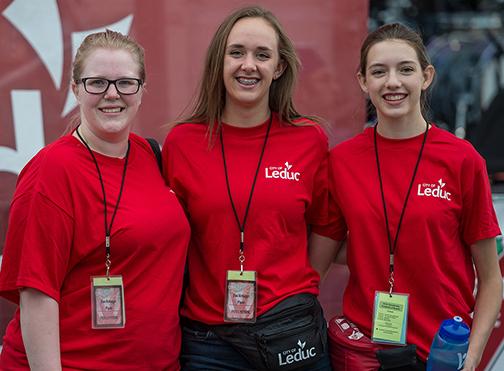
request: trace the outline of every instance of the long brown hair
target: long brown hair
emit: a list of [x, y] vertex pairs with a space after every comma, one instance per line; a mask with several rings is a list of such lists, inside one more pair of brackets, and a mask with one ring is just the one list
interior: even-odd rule
[[280, 58], [285, 64], [285, 69], [281, 76], [272, 82], [269, 95], [269, 106], [271, 110], [278, 113], [280, 120], [292, 124], [294, 120], [304, 117], [295, 109], [293, 101], [293, 94], [300, 66], [300, 62], [297, 56], [293, 43], [286, 34], [278, 20], [270, 11], [257, 6], [242, 8], [232, 13], [221, 23], [213, 37], [207, 51], [202, 79], [200, 83], [198, 95], [188, 117], [178, 121], [177, 123], [188, 122], [195, 122], [208, 123], [208, 134], [210, 141], [213, 135], [220, 130], [222, 114], [225, 106], [226, 92], [223, 79], [223, 68], [226, 45], [228, 37], [234, 25], [243, 18], [262, 18], [272, 26], [278, 36], [278, 50]]

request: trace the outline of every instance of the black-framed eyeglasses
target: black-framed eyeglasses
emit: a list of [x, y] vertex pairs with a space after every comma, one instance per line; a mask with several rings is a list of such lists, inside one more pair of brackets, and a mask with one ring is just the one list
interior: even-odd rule
[[112, 80], [107, 79], [98, 77], [87, 77], [76, 80], [76, 83], [82, 83], [86, 92], [90, 94], [102, 94], [106, 92], [112, 83], [115, 87], [117, 92], [123, 95], [131, 95], [136, 94], [139, 90], [143, 83], [142, 79], [132, 78], [123, 78]]

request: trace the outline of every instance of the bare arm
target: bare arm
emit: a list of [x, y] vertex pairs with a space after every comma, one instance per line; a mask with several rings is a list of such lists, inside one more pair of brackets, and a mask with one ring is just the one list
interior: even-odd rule
[[478, 280], [478, 289], [475, 306], [473, 323], [470, 338], [469, 347], [463, 371], [473, 371], [479, 364], [488, 339], [494, 327], [501, 306], [503, 293], [502, 282], [502, 278], [498, 262], [495, 237], [479, 241], [470, 247], [474, 263], [476, 268]]
[[55, 300], [39, 291], [31, 288], [26, 288], [21, 290], [20, 295], [20, 318], [22, 335], [31, 371], [56, 371], [61, 370], [59, 332], [59, 305]]
[[341, 242], [340, 248], [335, 258], [334, 263], [341, 265], [347, 265], [347, 240], [345, 240]]
[[333, 240], [315, 233], [311, 233], [309, 241], [309, 258], [312, 266], [319, 274], [322, 282], [324, 280], [330, 266], [337, 256], [343, 242]]

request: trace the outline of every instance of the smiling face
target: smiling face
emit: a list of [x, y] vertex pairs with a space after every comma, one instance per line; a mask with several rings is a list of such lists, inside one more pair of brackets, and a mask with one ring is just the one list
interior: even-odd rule
[[364, 92], [368, 93], [371, 100], [376, 109], [379, 123], [385, 124], [396, 121], [413, 125], [425, 126], [421, 111], [421, 93], [428, 88], [432, 81], [434, 74], [434, 69], [430, 65], [422, 69], [415, 49], [404, 40], [390, 39], [378, 42], [371, 47], [367, 55], [365, 74], [359, 73], [358, 80]]
[[[80, 106], [81, 124], [85, 130], [89, 131], [95, 136], [103, 140], [114, 142], [128, 137], [133, 121], [141, 102], [143, 87], [135, 95], [122, 95], [118, 93], [114, 85], [110, 84], [108, 90], [102, 94], [91, 94], [86, 92], [82, 83], [73, 83], [72, 88]], [[123, 49], [115, 49], [97, 48], [88, 55], [84, 61], [81, 78], [92, 77], [99, 77], [111, 80], [122, 78], [139, 78], [139, 66], [138, 62], [131, 53]]]
[[278, 49], [278, 38], [274, 29], [267, 21], [261, 18], [249, 18], [242, 19], [235, 23], [227, 39], [223, 70], [223, 78], [226, 91], [226, 111], [243, 108], [259, 108], [268, 111], [269, 93], [272, 81], [280, 77], [284, 68], [284, 64], [280, 59]]

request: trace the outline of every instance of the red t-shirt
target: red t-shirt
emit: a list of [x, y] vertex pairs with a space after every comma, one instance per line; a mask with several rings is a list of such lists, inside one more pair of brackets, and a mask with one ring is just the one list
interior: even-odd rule
[[[21, 172], [12, 204], [0, 278], [0, 295], [19, 303], [19, 288], [28, 287], [36, 289], [53, 298], [59, 303], [61, 358], [63, 370], [81, 369], [92, 370], [179, 370], [180, 333], [178, 310], [182, 286], [183, 267], [190, 235], [189, 226], [182, 208], [160, 175], [152, 150], [144, 139], [132, 134], [130, 138], [131, 148], [123, 193], [112, 229], [111, 242], [111, 274], [119, 274], [123, 276], [126, 317], [125, 329], [91, 329], [90, 276], [105, 275], [104, 216], [102, 192], [95, 165], [87, 149], [74, 136], [65, 136], [40, 151]], [[1, 369], [29, 369], [22, 340], [18, 310], [7, 328], [0, 365]], [[117, 199], [125, 160], [96, 154], [105, 186], [109, 224]]]
[[[426, 359], [434, 335], [442, 321], [457, 315], [462, 316], [467, 323], [471, 323], [470, 313], [475, 309], [473, 293], [475, 278], [470, 249], [470, 245], [480, 240], [495, 237], [500, 233], [492, 203], [490, 188], [484, 161], [470, 144], [433, 125], [429, 131], [423, 154], [404, 215], [395, 255], [395, 293], [410, 293], [407, 341], [417, 345], [420, 358]], [[345, 316], [370, 336], [375, 290], [389, 291], [389, 250], [373, 141], [373, 128], [368, 128], [361, 134], [339, 145], [330, 152], [330, 164], [332, 211], [332, 222], [329, 228], [317, 228], [317, 232], [341, 241], [348, 232], [347, 261], [350, 272], [349, 282], [344, 295], [343, 308]], [[423, 134], [403, 140], [388, 139], [378, 135], [379, 158], [391, 236], [393, 242], [408, 187], [410, 183], [423, 138]]]
[[[258, 297], [257, 311], [260, 315], [285, 298], [298, 293], [318, 293], [319, 275], [310, 267], [307, 251], [307, 224], [323, 223], [327, 217], [327, 138], [320, 128], [310, 121], [307, 126], [294, 126], [279, 122], [275, 114], [256, 183], [245, 228], [245, 258], [244, 269], [257, 271]], [[218, 136], [210, 147], [206, 136], [207, 124], [179, 124], [168, 136], [162, 149], [167, 181], [185, 205], [192, 228], [192, 238], [188, 256], [189, 282], [181, 315], [208, 324], [222, 324], [223, 318], [226, 271], [240, 269], [238, 258], [239, 252], [240, 231], [233, 213], [227, 190], [220, 142]], [[258, 126], [250, 128], [240, 128], [223, 124], [223, 133], [227, 166], [232, 195], [241, 223], [243, 218], [264, 140], [268, 121]]]

